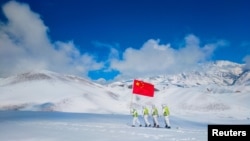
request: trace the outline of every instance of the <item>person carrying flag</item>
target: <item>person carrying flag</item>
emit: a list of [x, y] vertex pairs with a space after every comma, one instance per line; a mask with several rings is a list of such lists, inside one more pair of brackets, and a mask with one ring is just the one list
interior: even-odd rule
[[142, 113], [144, 119], [145, 125], [145, 127], [150, 127], [151, 125], [148, 120], [149, 113], [149, 109], [145, 106], [141, 107], [143, 108]]
[[152, 105], [152, 113], [151, 111], [152, 114], [154, 126], [152, 127], [156, 127], [159, 128], [158, 116], [159, 118], [158, 110], [155, 105]]
[[138, 118], [138, 113], [136, 109], [134, 107], [131, 111], [131, 113], [133, 117], [132, 123], [132, 127], [135, 127], [137, 123], [140, 127], [142, 126]]

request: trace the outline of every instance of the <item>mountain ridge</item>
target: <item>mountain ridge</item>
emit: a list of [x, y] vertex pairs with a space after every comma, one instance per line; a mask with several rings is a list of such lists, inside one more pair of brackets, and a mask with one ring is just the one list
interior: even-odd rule
[[[243, 64], [238, 64], [233, 62], [227, 61], [216, 61], [214, 62], [210, 62], [204, 65], [204, 64], [201, 65], [197, 68], [191, 71], [184, 72], [176, 74], [172, 74], [168, 75], [169, 74], [155, 76], [153, 77], [141, 78], [137, 78], [139, 79], [147, 81], [154, 83], [159, 83], [167, 85], [175, 85], [181, 87], [190, 87], [204, 85], [209, 85], [213, 84], [225, 86], [229, 86], [234, 84], [242, 84], [246, 83], [242, 81], [248, 81], [249, 79], [250, 78], [244, 79], [240, 76], [244, 73]], [[128, 82], [131, 83], [132, 79], [123, 81], [124, 83]], [[237, 82], [240, 81], [241, 79], [241, 83]], [[118, 82], [114, 82], [113, 84], [117, 83]], [[244, 77], [246, 76], [241, 76]]]
[[[155, 94], [154, 98], [145, 97], [132, 94], [132, 87], [133, 79], [130, 79], [122, 81], [117, 81], [109, 84], [103, 85], [78, 76], [58, 73], [45, 70], [41, 70], [24, 73], [2, 79], [0, 79], [0, 110], [47, 111], [77, 112], [90, 113], [110, 113], [129, 114], [129, 108], [134, 107], [141, 108], [142, 105], [155, 105], [159, 106], [167, 103], [173, 110], [172, 114], [182, 114], [186, 112], [194, 112], [201, 111], [207, 114], [215, 112], [225, 112], [230, 111], [230, 113], [236, 112], [238, 108], [242, 109], [242, 115], [246, 115], [250, 112], [246, 106], [250, 97], [249, 94], [250, 91], [249, 84], [250, 73], [242, 69], [244, 65], [230, 62], [215, 62], [205, 66], [200, 67], [207, 71], [198, 71], [198, 70], [172, 75], [163, 75], [141, 78], [137, 78], [152, 83], [155, 87]], [[242, 102], [237, 105], [231, 105], [230, 102], [232, 102], [231, 97]]]

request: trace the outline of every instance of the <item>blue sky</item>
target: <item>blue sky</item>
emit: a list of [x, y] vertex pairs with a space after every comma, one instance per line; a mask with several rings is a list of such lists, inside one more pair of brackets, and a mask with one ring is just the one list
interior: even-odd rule
[[191, 68], [201, 62], [220, 60], [227, 60], [239, 63], [248, 63], [250, 51], [250, 10], [249, 8], [250, 2], [246, 0], [147, 0], [51, 0], [47, 1], [35, 0], [17, 0], [15, 1], [1, 0], [0, 27], [0, 73], [2, 77], [17, 73], [17, 72], [35, 69], [46, 69], [58, 72], [75, 74], [87, 77], [93, 80], [104, 80], [108, 81], [116, 79], [132, 78], [170, 73], [177, 73], [186, 69]]

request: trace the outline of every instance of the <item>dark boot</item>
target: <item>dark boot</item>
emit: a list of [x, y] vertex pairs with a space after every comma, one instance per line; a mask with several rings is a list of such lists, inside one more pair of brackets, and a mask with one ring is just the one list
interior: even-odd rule
[[164, 127], [170, 129], [171, 127], [167, 125]]

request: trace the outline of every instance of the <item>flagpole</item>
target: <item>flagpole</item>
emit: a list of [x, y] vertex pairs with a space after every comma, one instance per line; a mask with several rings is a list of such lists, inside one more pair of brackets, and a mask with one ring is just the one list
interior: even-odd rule
[[130, 106], [130, 110], [132, 108], [133, 98], [133, 92], [131, 95]]
[[133, 100], [133, 92], [135, 80], [134, 81], [132, 85], [132, 90], [130, 103], [130, 109], [131, 111]]

